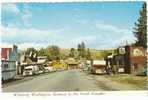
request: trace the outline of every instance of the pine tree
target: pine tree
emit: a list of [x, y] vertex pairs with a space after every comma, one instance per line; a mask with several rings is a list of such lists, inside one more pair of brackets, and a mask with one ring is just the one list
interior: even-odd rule
[[81, 54], [82, 58], [84, 58], [86, 57], [85, 44], [83, 41], [81, 44], [82, 56]]
[[78, 54], [78, 58], [80, 58], [82, 54], [81, 51], [81, 44], [78, 44], [78, 49], [77, 47]]
[[142, 9], [140, 11], [140, 16], [137, 22], [136, 24], [135, 22], [134, 32], [133, 32], [135, 36], [137, 39], [136, 43], [134, 44], [137, 46], [143, 46], [145, 49], [147, 46], [147, 36], [146, 38], [147, 30], [147, 23], [146, 8], [146, 2], [144, 2]]
[[73, 48], [71, 48], [69, 56], [72, 57], [76, 56], [75, 55], [75, 49]]
[[89, 48], [87, 48], [87, 56], [86, 56], [89, 61], [91, 58], [91, 54]]

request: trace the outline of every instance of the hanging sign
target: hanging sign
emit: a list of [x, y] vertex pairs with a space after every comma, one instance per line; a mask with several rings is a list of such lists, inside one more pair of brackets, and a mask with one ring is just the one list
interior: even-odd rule
[[137, 48], [135, 49], [133, 49], [132, 55], [135, 56], [144, 56], [144, 55], [143, 51]]

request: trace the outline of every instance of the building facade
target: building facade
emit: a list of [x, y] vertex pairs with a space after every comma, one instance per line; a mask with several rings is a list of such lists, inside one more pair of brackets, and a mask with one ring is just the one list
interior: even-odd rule
[[109, 55], [106, 59], [107, 62], [106, 66], [108, 66], [106, 67], [111, 66], [112, 71], [115, 72], [121, 72], [131, 74], [137, 74], [143, 70], [146, 65], [147, 58], [146, 55], [146, 49], [142, 48], [144, 47], [128, 46], [123, 46], [125, 47], [120, 47], [116, 50], [118, 51], [117, 54], [113, 55], [111, 56], [113, 57], [109, 57]]
[[14, 78], [16, 76], [17, 72], [17, 67], [19, 63], [19, 58], [18, 54], [17, 47], [18, 46], [14, 45], [10, 47], [2, 47], [1, 50], [1, 61], [2, 75], [2, 79], [3, 81]]

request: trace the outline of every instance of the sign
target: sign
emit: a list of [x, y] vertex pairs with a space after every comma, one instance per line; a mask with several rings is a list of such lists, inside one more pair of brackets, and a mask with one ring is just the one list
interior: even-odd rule
[[137, 48], [135, 49], [133, 49], [132, 55], [135, 56], [144, 56], [144, 55], [143, 51]]
[[125, 54], [126, 52], [125, 53], [125, 48], [124, 47], [120, 47], [119, 50], [119, 54]]

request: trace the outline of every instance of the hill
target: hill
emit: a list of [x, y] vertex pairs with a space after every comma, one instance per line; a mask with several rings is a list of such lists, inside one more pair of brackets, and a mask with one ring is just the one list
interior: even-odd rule
[[[104, 57], [110, 53], [113, 53], [115, 49], [103, 49], [105, 50], [91, 49], [90, 47], [90, 51], [92, 59], [104, 59]], [[60, 51], [62, 55], [67, 56], [70, 54], [70, 48], [61, 48]], [[76, 50], [76, 49], [75, 48], [75, 50]]]

